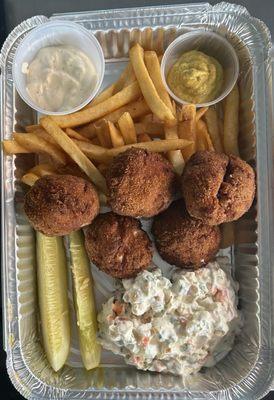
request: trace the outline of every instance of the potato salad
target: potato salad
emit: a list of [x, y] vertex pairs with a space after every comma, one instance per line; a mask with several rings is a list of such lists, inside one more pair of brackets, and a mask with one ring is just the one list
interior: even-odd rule
[[240, 315], [237, 309], [237, 299], [236, 294], [238, 287], [231, 277], [229, 271], [225, 272], [217, 262], [212, 262], [205, 267], [195, 271], [175, 269], [170, 279], [164, 277], [159, 268], [141, 272], [135, 279], [126, 279], [122, 281], [122, 288], [104, 304], [102, 310], [98, 316], [99, 326], [99, 340], [104, 348], [123, 356], [126, 362], [141, 369], [187, 376], [198, 371], [204, 366], [212, 366], [230, 350], [241, 323]]

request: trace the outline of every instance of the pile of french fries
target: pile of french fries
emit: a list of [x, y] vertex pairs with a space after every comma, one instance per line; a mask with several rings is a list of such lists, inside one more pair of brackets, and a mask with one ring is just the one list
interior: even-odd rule
[[178, 105], [172, 101], [162, 81], [160, 69], [161, 56], [154, 51], [146, 51], [137, 43], [129, 51], [129, 62], [117, 81], [104, 90], [89, 104], [80, 111], [67, 115], [42, 117], [37, 125], [25, 126], [25, 132], [14, 132], [11, 140], [4, 140], [3, 144], [5, 152], [10, 155], [20, 153], [35, 153], [47, 155], [49, 161], [38, 165], [26, 173], [22, 178], [22, 182], [31, 186], [40, 177], [47, 174], [57, 174], [60, 166], [75, 163], [96, 186], [100, 194], [102, 203], [106, 198], [107, 190], [104, 173], [112, 159], [132, 146], [155, 152], [161, 152], [171, 162], [176, 173], [181, 174], [185, 164], [194, 152], [201, 150], [212, 150], [229, 154], [239, 155], [238, 138], [239, 91], [237, 84], [223, 102], [214, 106], [197, 109], [194, 104]]

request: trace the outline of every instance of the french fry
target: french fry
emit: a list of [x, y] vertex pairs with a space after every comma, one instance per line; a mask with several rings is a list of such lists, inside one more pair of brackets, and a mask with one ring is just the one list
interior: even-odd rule
[[55, 169], [51, 164], [45, 163], [43, 164], [39, 164], [32, 168], [27, 172], [32, 173], [38, 176], [39, 177], [43, 177], [41, 176], [56, 174], [56, 170]]
[[[168, 159], [171, 163], [172, 164], [175, 171], [178, 175], [181, 175], [183, 171], [185, 163], [184, 158], [181, 151], [179, 150], [173, 150], [167, 152], [167, 157]], [[165, 137], [167, 140], [178, 139], [178, 131], [177, 126], [173, 126], [175, 127], [165, 127]]]
[[80, 128], [75, 128], [75, 130], [77, 129], [77, 132], [81, 135], [89, 139], [92, 139], [96, 137], [96, 131], [94, 127], [94, 122], [93, 122], [86, 125], [79, 127]]
[[96, 186], [98, 186], [105, 194], [107, 191], [106, 183], [104, 177], [80, 149], [71, 138], [68, 137], [65, 133], [56, 123], [51, 117], [44, 117], [40, 119], [40, 122], [43, 127], [56, 141], [63, 149], [86, 174]]
[[21, 179], [22, 182], [29, 186], [33, 186], [35, 183], [39, 178], [38, 176], [31, 172], [24, 174], [23, 177]]
[[135, 100], [140, 97], [141, 93], [138, 82], [134, 82], [114, 95], [102, 102], [96, 105], [86, 109], [76, 112], [72, 114], [65, 115], [51, 116], [52, 120], [58, 125], [62, 128], [76, 127], [77, 126], [86, 124], [92, 121], [96, 120], [129, 103]]
[[101, 103], [109, 98], [113, 95], [113, 91], [115, 84], [113, 84], [111, 85], [105, 89], [94, 99], [86, 106], [85, 107], [85, 108], [89, 108], [98, 104]]
[[196, 122], [196, 106], [193, 104], [185, 104], [187, 105], [183, 105], [180, 109], [179, 107], [178, 116], [178, 120], [180, 121], [184, 121], [188, 120], [193, 121], [194, 125]]
[[230, 247], [235, 243], [235, 237], [234, 226], [233, 222], [228, 222], [230, 223], [225, 223], [221, 225], [221, 241], [220, 248], [223, 249]]
[[110, 158], [106, 156], [107, 149], [104, 148], [100, 146], [94, 144], [76, 140], [77, 139], [72, 139], [73, 141], [85, 155], [95, 161], [97, 161], [101, 163], [107, 162]]
[[146, 67], [143, 57], [143, 50], [139, 44], [135, 44], [130, 50], [129, 54], [132, 65], [138, 82], [140, 86], [142, 92], [147, 104], [155, 115], [156, 115], [167, 124], [172, 125], [176, 123], [176, 120], [172, 112], [164, 103], [159, 96]]
[[59, 164], [65, 165], [67, 163], [67, 159], [65, 153], [56, 146], [48, 142], [41, 137], [39, 137], [34, 133], [13, 133], [14, 139], [21, 145], [30, 151], [36, 153], [45, 153], [49, 155]]
[[130, 114], [126, 112], [119, 118], [118, 123], [118, 125], [120, 129], [125, 144], [129, 144], [136, 143], [137, 141], [137, 137], [133, 121]]
[[214, 147], [212, 143], [211, 139], [208, 133], [206, 124], [204, 121], [200, 120], [198, 120], [197, 125], [197, 129], [196, 148], [198, 150], [209, 150], [214, 151]]
[[4, 140], [2, 143], [5, 153], [10, 155], [17, 154], [26, 153], [30, 153], [30, 151], [22, 146], [14, 140]]
[[214, 148], [217, 152], [222, 153], [223, 151], [223, 147], [221, 138], [219, 130], [218, 118], [217, 113], [215, 108], [211, 106], [208, 109], [204, 116], [204, 118], [206, 122], [208, 130], [208, 132], [212, 141]]
[[90, 142], [90, 140], [76, 131], [70, 128], [67, 128], [66, 131], [66, 133], [69, 137], [79, 140]]
[[96, 137], [92, 139], [91, 142], [93, 144], [97, 146], [100, 146], [101, 147], [100, 141], [99, 141], [98, 137]]
[[164, 85], [161, 74], [160, 64], [157, 55], [155, 51], [145, 51], [144, 54], [144, 59], [147, 70], [151, 79], [160, 98], [169, 109], [172, 110], [172, 104], [168, 93]]
[[100, 192], [98, 193], [100, 205], [102, 206], [106, 206], [107, 204], [107, 197], [104, 193]]
[[108, 168], [108, 166], [106, 164], [102, 163], [97, 166], [98, 170], [102, 173], [103, 176]]
[[[110, 158], [114, 157], [123, 152], [133, 147], [136, 148], [140, 148], [153, 152], [166, 152], [172, 150], [176, 150], [184, 148], [191, 144], [192, 143], [188, 141], [183, 139], [173, 139], [169, 140], [156, 140], [149, 142], [145, 142], [127, 145], [117, 148], [110, 149], [106, 150], [106, 154], [105, 152], [106, 157]], [[89, 146], [89, 144], [86, 145]]]
[[42, 127], [38, 124], [34, 124], [36, 125], [31, 125], [25, 126], [25, 129], [27, 133], [31, 133], [35, 131], [40, 128]]
[[202, 118], [206, 113], [209, 107], [201, 107], [203, 108], [199, 108], [196, 112], [196, 122], [198, 122], [198, 120]]
[[31, 133], [35, 134], [37, 137], [41, 138], [55, 146], [59, 147], [56, 143], [54, 139], [40, 126], [40, 127], [36, 129], [36, 130]]
[[137, 136], [137, 139], [138, 143], [143, 142], [148, 142], [152, 141], [151, 137], [146, 133], [141, 133], [141, 134]]
[[224, 133], [223, 138], [224, 152], [227, 154], [231, 154], [239, 156], [238, 138], [239, 132], [239, 94], [238, 85], [236, 84], [225, 100], [224, 107]]
[[178, 120], [181, 121], [178, 125], [178, 134], [179, 138], [182, 138], [190, 141], [193, 143], [191, 145], [182, 150], [182, 154], [185, 161], [187, 161], [195, 151], [196, 149], [196, 106], [192, 104], [188, 104], [182, 106], [178, 113]]
[[114, 147], [119, 147], [125, 145], [124, 139], [123, 138], [120, 132], [112, 122], [108, 121], [108, 124], [109, 132], [113, 148]]
[[100, 120], [94, 124], [94, 126], [96, 130], [97, 137], [101, 146], [105, 148], [111, 148], [112, 146], [111, 138], [110, 137], [109, 128], [106, 120]]
[[136, 79], [131, 63], [129, 62], [117, 81], [114, 85], [113, 92], [113, 94], [115, 94], [135, 81], [136, 81]]

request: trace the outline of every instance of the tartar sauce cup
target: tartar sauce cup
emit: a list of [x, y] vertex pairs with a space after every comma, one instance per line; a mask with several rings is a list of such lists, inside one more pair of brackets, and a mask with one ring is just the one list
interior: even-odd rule
[[211, 31], [199, 30], [195, 30], [182, 35], [175, 39], [167, 48], [163, 56], [161, 64], [161, 70], [162, 78], [167, 90], [172, 98], [177, 102], [181, 104], [186, 104], [190, 103], [176, 96], [170, 88], [167, 82], [167, 76], [171, 68], [180, 57], [182, 54], [192, 50], [197, 50], [202, 52], [209, 56], [213, 57], [220, 63], [223, 68], [224, 74], [224, 80], [221, 91], [217, 97], [211, 101], [195, 105], [198, 107], [205, 107], [213, 105], [219, 102], [228, 95], [236, 83], [239, 73], [239, 61], [236, 52], [231, 44], [223, 37]]
[[[12, 69], [13, 79], [17, 90], [21, 98], [31, 107], [42, 114], [55, 115], [65, 115], [79, 110], [89, 103], [95, 97], [99, 90], [103, 80], [105, 68], [105, 63], [103, 51], [96, 37], [89, 31], [80, 25], [72, 22], [54, 20], [43, 24], [35, 28], [26, 35], [18, 47], [15, 54]], [[90, 59], [94, 66], [97, 73], [97, 77], [96, 82], [93, 88], [89, 93], [87, 97], [76, 106], [71, 109], [62, 111], [52, 111], [41, 108], [33, 100], [27, 90], [26, 74], [24, 71], [24, 65], [30, 64], [41, 49], [48, 46], [61, 46], [59, 45], [73, 46], [82, 51]]]

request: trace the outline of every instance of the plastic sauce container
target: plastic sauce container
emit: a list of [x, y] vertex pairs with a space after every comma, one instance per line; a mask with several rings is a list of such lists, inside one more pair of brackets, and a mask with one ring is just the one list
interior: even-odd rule
[[223, 68], [224, 76], [224, 80], [221, 92], [215, 99], [209, 102], [198, 104], [195, 105], [198, 107], [206, 107], [217, 103], [226, 97], [230, 92], [234, 86], [237, 80], [239, 72], [239, 63], [237, 55], [231, 44], [223, 37], [211, 31], [195, 30], [180, 36], [169, 45], [164, 54], [161, 64], [161, 72], [163, 81], [170, 96], [177, 102], [181, 104], [188, 104], [188, 102], [181, 99], [174, 94], [168, 85], [166, 79], [170, 69], [183, 53], [185, 53], [191, 50], [197, 50], [215, 58], [220, 63]]
[[[77, 111], [89, 103], [96, 95], [99, 90], [103, 80], [105, 67], [104, 55], [101, 47], [95, 36], [89, 31], [78, 24], [71, 22], [57, 20], [48, 22], [39, 26], [26, 35], [18, 47], [15, 54], [12, 72], [16, 88], [20, 96], [28, 105], [42, 114], [59, 115], [63, 115]], [[86, 99], [72, 109], [63, 111], [51, 111], [40, 108], [33, 100], [30, 96], [26, 88], [26, 74], [21, 70], [24, 63], [30, 64], [40, 49], [49, 46], [57, 46], [64, 45], [73, 46], [79, 49], [86, 54], [93, 64], [97, 73], [97, 79], [93, 88]]]

